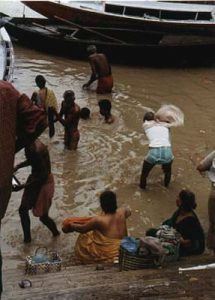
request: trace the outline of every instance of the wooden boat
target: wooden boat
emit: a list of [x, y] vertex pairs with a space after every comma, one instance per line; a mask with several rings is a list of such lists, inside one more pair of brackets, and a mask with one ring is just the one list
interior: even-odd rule
[[13, 70], [14, 60], [13, 48], [12, 43], [8, 34], [5, 28], [1, 26], [0, 31], [0, 79], [3, 80], [8, 81], [12, 81]]
[[204, 51], [207, 51], [207, 57], [211, 56], [214, 57], [215, 49], [215, 37], [206, 37], [177, 35], [177, 37], [156, 32], [137, 29], [133, 29], [106, 27], [84, 27], [60, 18], [54, 22], [48, 19], [28, 18], [12, 18], [5, 26], [10, 35], [19, 42], [26, 46], [56, 54], [76, 58], [87, 58], [87, 53], [86, 49], [88, 45], [95, 44], [99, 51], [105, 52], [112, 62], [123, 63], [129, 63], [154, 62], [167, 59], [167, 61], [176, 60], [190, 56], [193, 58], [198, 54], [203, 55]]
[[206, 35], [211, 35], [215, 34], [215, 5], [201, 4], [180, 3], [147, 1], [105, 1], [104, 10], [87, 7], [78, 7], [70, 3], [71, 5], [58, 3], [51, 1], [21, 1], [27, 6], [46, 17], [54, 20], [56, 15], [57, 16], [84, 26], [94, 26], [107, 27], [111, 24], [112, 27], [127, 28], [133, 28], [150, 31], [164, 32], [169, 34]]

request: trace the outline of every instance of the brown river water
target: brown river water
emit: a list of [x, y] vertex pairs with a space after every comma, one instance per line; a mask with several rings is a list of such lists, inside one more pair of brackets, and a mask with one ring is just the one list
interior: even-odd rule
[[[46, 77], [48, 86], [54, 90], [60, 104], [64, 91], [71, 88], [75, 91], [77, 103], [82, 107], [86, 106], [91, 109], [92, 117], [87, 121], [80, 120], [80, 131], [81, 137], [77, 152], [65, 150], [63, 144], [63, 127], [57, 123], [55, 137], [50, 140], [46, 131], [41, 137], [42, 141], [47, 144], [50, 152], [53, 173], [55, 177], [55, 194], [50, 212], [50, 216], [54, 218], [60, 230], [63, 219], [69, 216], [84, 216], [96, 214], [99, 208], [99, 194], [105, 189], [116, 191], [119, 205], [129, 205], [133, 213], [127, 222], [130, 234], [134, 236], [142, 236], [147, 228], [159, 225], [161, 221], [169, 216], [176, 209], [175, 200], [178, 193], [182, 188], [189, 188], [196, 194], [198, 206], [197, 212], [206, 231], [208, 226], [207, 209], [207, 199], [210, 188], [210, 184], [206, 178], [202, 178], [195, 169], [197, 162], [215, 147], [214, 131], [215, 125], [214, 111], [215, 107], [215, 64], [207, 67], [183, 68], [167, 68], [139, 67], [112, 65], [114, 80], [114, 92], [108, 97], [112, 102], [112, 112], [116, 121], [111, 125], [105, 124], [99, 115], [97, 102], [99, 98], [91, 91], [83, 91], [81, 87], [89, 77], [89, 66], [87, 61], [79, 61], [50, 55], [15, 45], [15, 57], [14, 84], [18, 90], [31, 96], [32, 92], [36, 88], [34, 80], [36, 75], [41, 74]], [[139, 187], [139, 179], [143, 160], [148, 148], [142, 128], [142, 121], [144, 113], [149, 109], [157, 110], [163, 103], [170, 103], [179, 106], [185, 113], [185, 126], [172, 129], [172, 142], [175, 159], [173, 165], [173, 176], [169, 189], [164, 188], [162, 169], [158, 165], [153, 169], [149, 177], [147, 191], [142, 191]], [[44, 246], [50, 249], [56, 249], [65, 261], [70, 259], [77, 233], [66, 234], [62, 233], [58, 238], [53, 239], [50, 232], [31, 213], [32, 241], [31, 245], [24, 245], [18, 209], [22, 195], [22, 191], [12, 195], [6, 215], [2, 223], [2, 251], [4, 259], [4, 269], [17, 265], [24, 259], [26, 255], [33, 254], [37, 247]], [[23, 183], [30, 172], [30, 168], [19, 170], [17, 177]], [[16, 156], [16, 164], [24, 159], [23, 151]]]

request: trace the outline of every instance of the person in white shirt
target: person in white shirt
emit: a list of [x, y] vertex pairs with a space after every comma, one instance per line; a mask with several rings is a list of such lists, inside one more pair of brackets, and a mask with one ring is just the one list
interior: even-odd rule
[[155, 118], [155, 114], [152, 112], [147, 112], [144, 116], [143, 122], [143, 127], [147, 138], [149, 142], [149, 150], [144, 160], [140, 180], [140, 188], [144, 189], [146, 188], [147, 178], [150, 172], [155, 165], [158, 164], [162, 165], [162, 167], [164, 174], [164, 184], [167, 188], [171, 179], [171, 171], [172, 163], [174, 158], [171, 145], [170, 138], [170, 130], [167, 122], [162, 122]]

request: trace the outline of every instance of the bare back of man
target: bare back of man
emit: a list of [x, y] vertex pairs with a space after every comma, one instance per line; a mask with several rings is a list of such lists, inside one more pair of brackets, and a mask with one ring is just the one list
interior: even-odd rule
[[91, 66], [93, 73], [97, 76], [95, 77], [99, 78], [105, 77], [111, 75], [111, 69], [107, 59], [105, 55], [101, 53], [97, 53], [90, 55], [89, 58]]
[[111, 67], [106, 56], [102, 53], [97, 53], [97, 51], [96, 46], [92, 45], [87, 48], [90, 55], [89, 56], [89, 60], [91, 68], [91, 76], [87, 83], [84, 84], [82, 88], [87, 89], [94, 81], [98, 80], [97, 88], [96, 90], [97, 94], [101, 94], [110, 93], [112, 92], [113, 84], [113, 79], [111, 69]]

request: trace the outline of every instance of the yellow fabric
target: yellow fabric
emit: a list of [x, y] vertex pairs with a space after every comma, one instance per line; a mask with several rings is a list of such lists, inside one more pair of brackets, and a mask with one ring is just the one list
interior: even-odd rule
[[48, 107], [52, 107], [55, 108], [56, 111], [58, 111], [58, 106], [56, 97], [53, 91], [49, 89], [47, 89], [47, 96], [45, 100], [45, 106], [47, 111], [48, 109]]
[[104, 263], [113, 263], [115, 257], [118, 257], [120, 242], [122, 241], [119, 239], [114, 239], [106, 237], [96, 230], [92, 231], [90, 231], [84, 234], [80, 234], [76, 242], [75, 249], [75, 253], [76, 263], [84, 264], [99, 263], [99, 262]]

